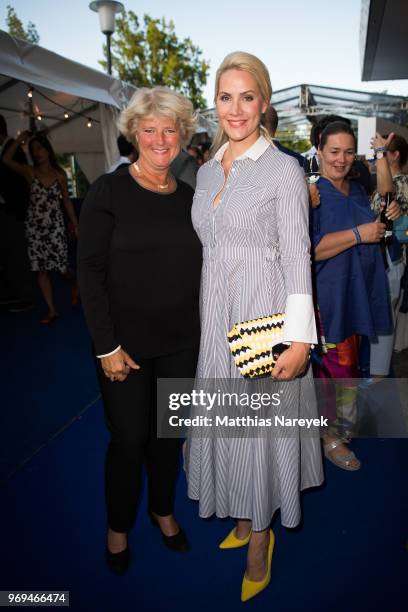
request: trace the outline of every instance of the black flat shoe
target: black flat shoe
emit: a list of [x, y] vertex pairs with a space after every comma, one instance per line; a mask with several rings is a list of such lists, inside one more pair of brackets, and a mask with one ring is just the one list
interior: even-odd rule
[[124, 575], [127, 571], [129, 566], [130, 558], [130, 554], [129, 547], [118, 553], [113, 553], [106, 547], [106, 557], [107, 563], [111, 571], [116, 575]]
[[[173, 551], [180, 552], [188, 552], [191, 548], [188, 540], [182, 529], [179, 526], [179, 531], [177, 534], [170, 536], [165, 535], [160, 529], [163, 541], [166, 547]], [[149, 513], [150, 519], [153, 526], [160, 528], [159, 523], [153, 514]]]

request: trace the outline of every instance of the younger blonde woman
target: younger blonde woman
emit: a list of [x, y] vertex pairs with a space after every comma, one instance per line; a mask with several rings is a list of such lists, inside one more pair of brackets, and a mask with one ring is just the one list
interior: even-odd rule
[[[281, 395], [281, 411], [301, 416], [316, 415], [311, 372], [307, 365], [310, 345], [316, 341], [310, 266], [310, 245], [308, 227], [309, 203], [303, 173], [297, 162], [274, 147], [261, 124], [261, 117], [269, 105], [272, 92], [268, 70], [258, 57], [242, 52], [235, 52], [226, 57], [216, 73], [215, 102], [219, 120], [219, 130], [214, 145], [215, 156], [199, 170], [192, 212], [193, 223], [203, 246], [203, 266], [201, 292], [201, 340], [197, 377], [203, 379], [236, 379], [241, 377], [228, 348], [227, 333], [235, 323], [281, 312], [287, 313], [283, 338], [292, 344], [279, 358], [274, 371], [275, 383], [270, 386]], [[242, 585], [241, 599], [246, 601], [264, 589], [270, 581], [274, 536], [269, 527], [275, 512], [280, 508], [282, 524], [294, 528], [300, 521], [300, 490], [321, 484], [323, 479], [319, 435], [307, 437], [296, 427], [289, 438], [271, 428], [266, 437], [255, 437], [247, 431], [237, 438], [213, 434], [189, 438], [186, 450], [186, 464], [189, 497], [199, 501], [199, 516], [234, 517], [237, 521], [236, 527], [221, 544], [221, 549], [248, 545], [247, 566]]]

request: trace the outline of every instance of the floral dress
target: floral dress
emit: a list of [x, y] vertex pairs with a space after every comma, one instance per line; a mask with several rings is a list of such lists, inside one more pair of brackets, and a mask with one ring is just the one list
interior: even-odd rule
[[63, 215], [61, 208], [62, 193], [60, 184], [57, 178], [49, 187], [44, 186], [38, 178], [35, 176], [31, 184], [30, 199], [26, 221], [26, 232], [30, 265], [32, 271], [51, 271], [66, 272], [68, 265], [68, 259], [67, 238]]

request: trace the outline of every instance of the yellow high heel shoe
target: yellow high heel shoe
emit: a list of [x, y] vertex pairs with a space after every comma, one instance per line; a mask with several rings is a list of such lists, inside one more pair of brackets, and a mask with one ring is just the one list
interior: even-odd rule
[[270, 540], [268, 550], [268, 555], [267, 572], [265, 578], [261, 581], [252, 581], [247, 578], [245, 574], [243, 578], [241, 594], [241, 601], [245, 602], [252, 598], [258, 594], [266, 588], [269, 584], [271, 577], [271, 565], [274, 546], [275, 538], [272, 530], [270, 530]]
[[251, 530], [246, 538], [242, 539], [237, 538], [236, 533], [236, 528], [234, 528], [228, 535], [219, 545], [219, 549], [228, 549], [239, 548], [244, 546], [248, 544], [251, 536], [252, 530]]

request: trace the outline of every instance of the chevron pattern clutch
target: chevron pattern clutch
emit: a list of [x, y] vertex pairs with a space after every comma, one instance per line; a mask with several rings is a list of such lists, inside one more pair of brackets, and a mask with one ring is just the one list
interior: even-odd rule
[[283, 342], [283, 329], [285, 318], [285, 313], [278, 313], [276, 314], [235, 324], [227, 335], [230, 350], [234, 358], [235, 363], [243, 377], [252, 379], [270, 376], [278, 358], [281, 353], [288, 348], [289, 344]]

